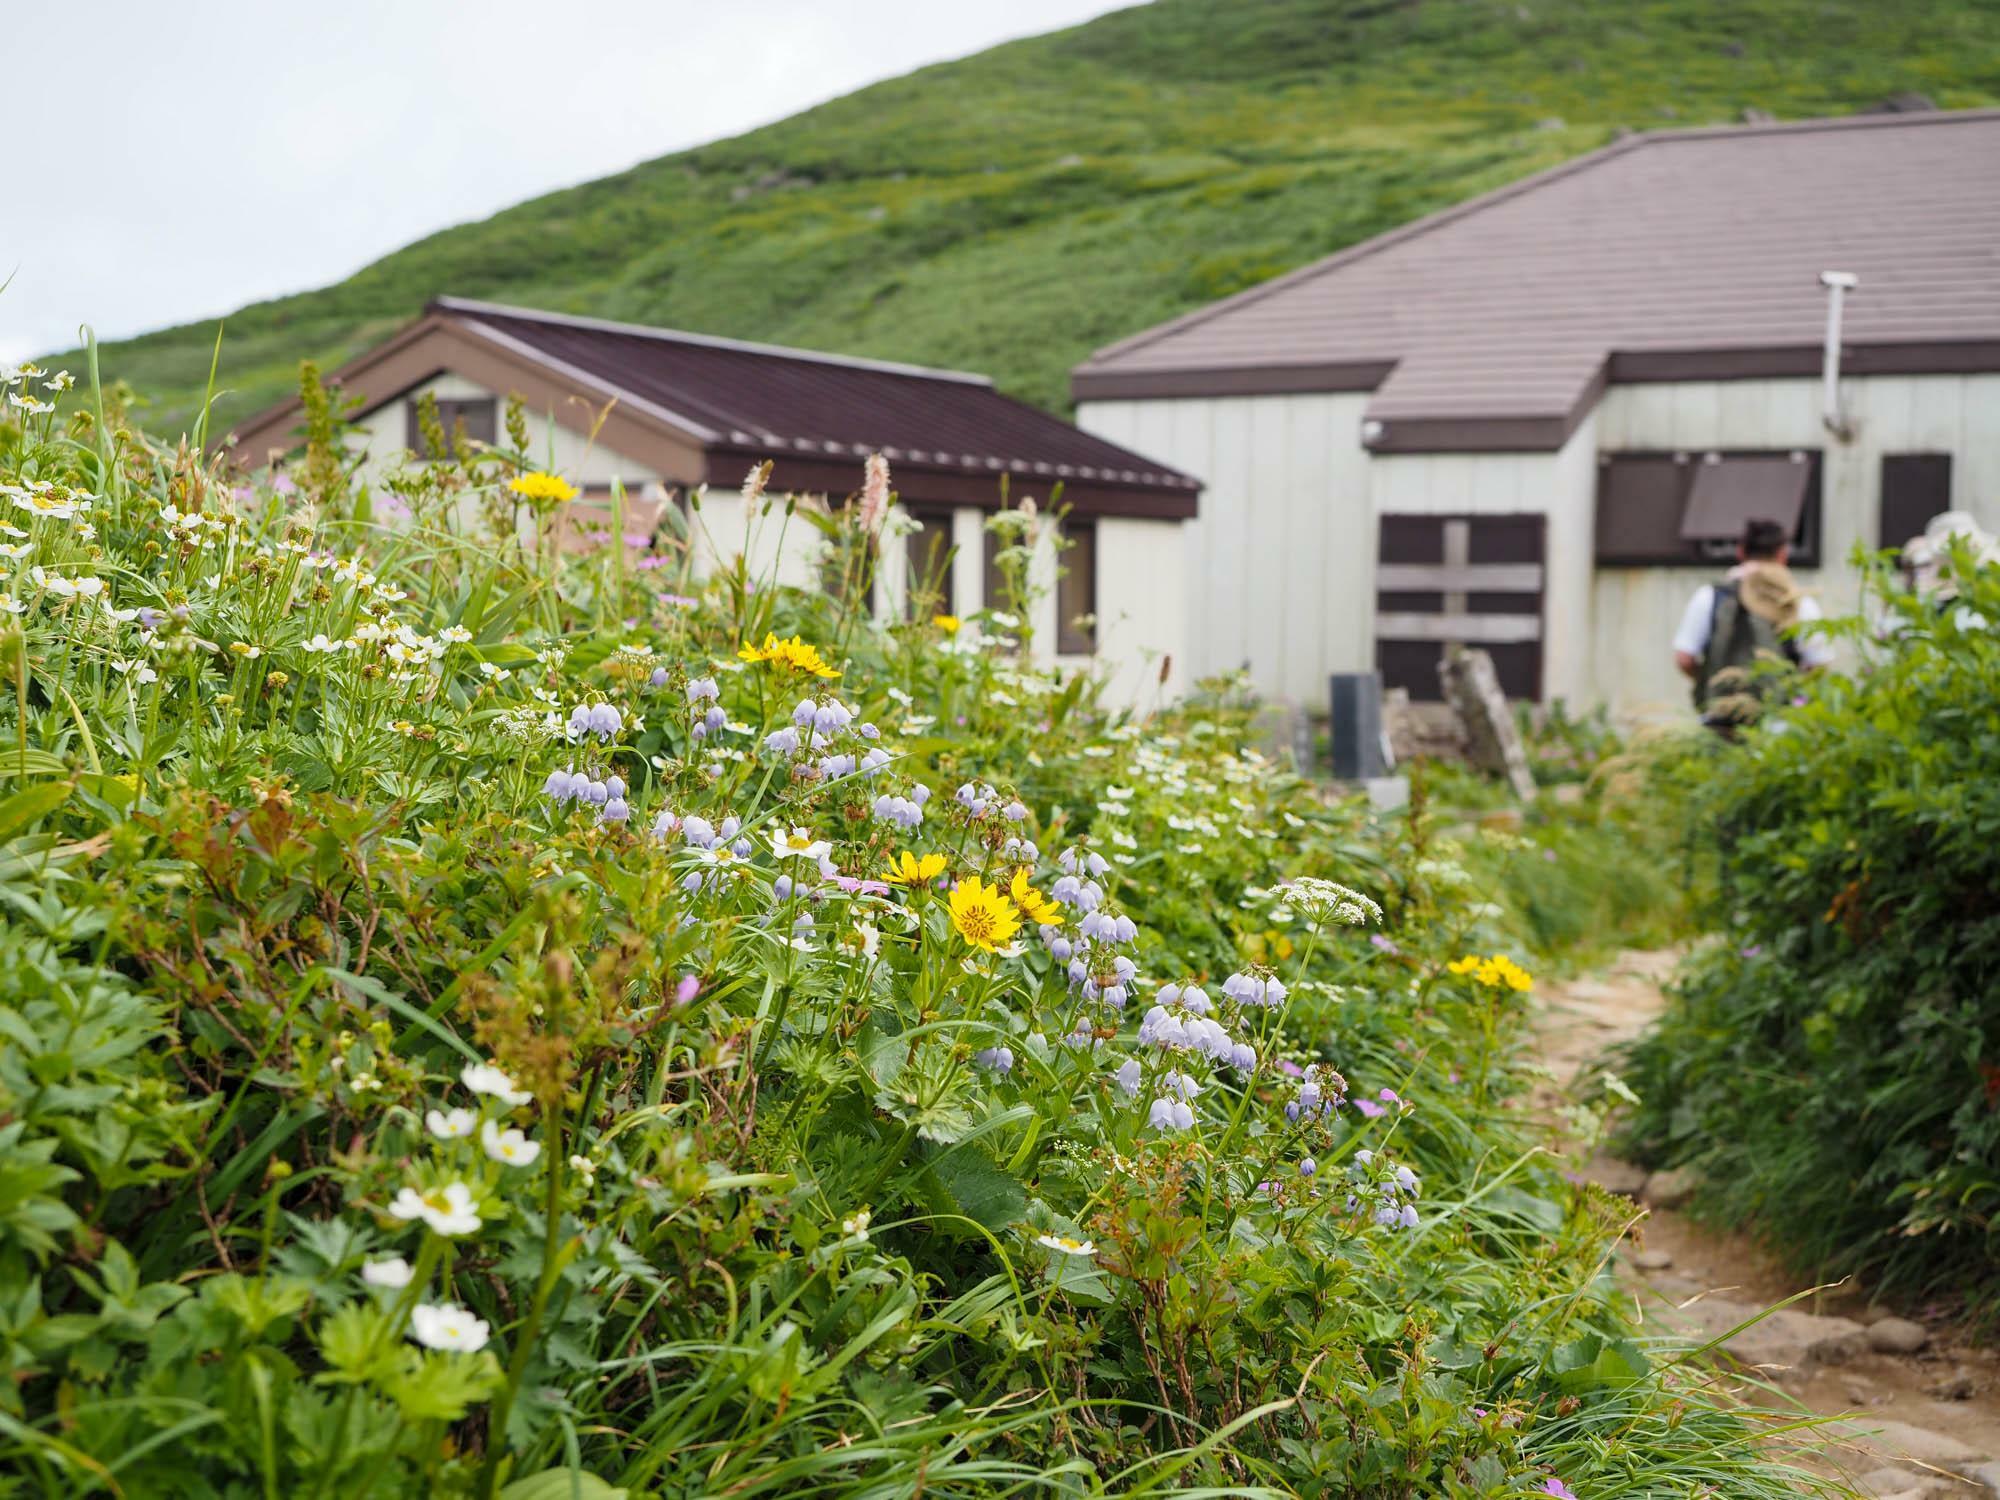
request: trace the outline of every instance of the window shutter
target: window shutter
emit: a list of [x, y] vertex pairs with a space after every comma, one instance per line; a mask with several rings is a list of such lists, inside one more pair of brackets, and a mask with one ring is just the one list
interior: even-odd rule
[[1511, 697], [1535, 701], [1541, 698], [1544, 571], [1547, 519], [1541, 515], [1473, 516], [1384, 515], [1381, 519], [1375, 624], [1377, 666], [1387, 687], [1404, 687], [1415, 701], [1438, 701], [1442, 695], [1438, 669], [1447, 644], [1455, 642], [1488, 651], [1503, 689]]
[[1930, 520], [1951, 508], [1952, 456], [1948, 453], [1885, 454], [1881, 461], [1879, 517], [1877, 545], [1882, 548], [1900, 548], [1923, 531]]

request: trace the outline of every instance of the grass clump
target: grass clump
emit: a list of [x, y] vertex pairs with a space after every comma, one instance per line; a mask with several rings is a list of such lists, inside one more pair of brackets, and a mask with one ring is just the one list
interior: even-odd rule
[[1632, 1146], [1653, 1162], [1696, 1163], [1706, 1172], [1705, 1207], [1754, 1230], [1823, 1278], [1858, 1272], [1883, 1294], [1959, 1299], [1990, 1319], [2000, 1257], [2000, 1068], [2000, 724], [1993, 686], [2000, 678], [2000, 568], [1961, 554], [1950, 567], [1947, 598], [1911, 595], [1881, 566], [1871, 570], [1870, 627], [1851, 619], [1841, 627], [1865, 661], [1862, 671], [1819, 674], [1736, 744], [1703, 736], [1661, 757], [1658, 781], [1676, 790], [1693, 841], [1716, 871], [1704, 918], [1721, 936], [1690, 960], [1666, 1018], [1632, 1050], [1628, 1078], [1646, 1101], [1631, 1123]]
[[697, 578], [680, 522], [643, 548], [572, 556], [548, 546], [567, 485], [535, 471], [521, 439], [363, 485], [326, 411], [300, 469], [247, 484], [134, 430], [98, 396], [69, 411], [36, 373], [0, 433], [0, 481], [12, 518], [0, 652], [0, 1033], [0, 1464], [15, 1495], [243, 1496], [1536, 1495], [1717, 1491], [1776, 1500], [1807, 1483], [1756, 1456], [1755, 1425], [1634, 1328], [1603, 1270], [1624, 1209], [1552, 1169], [1523, 1118], [1517, 940], [1419, 818], [1386, 840], [1247, 750], [1245, 715], [1215, 703], [1140, 723], [1099, 706], [1090, 682], [1035, 669], [986, 622], [883, 624], [854, 608], [871, 552], [857, 515], [783, 502], [827, 534], [838, 593], [797, 592], [732, 567]]

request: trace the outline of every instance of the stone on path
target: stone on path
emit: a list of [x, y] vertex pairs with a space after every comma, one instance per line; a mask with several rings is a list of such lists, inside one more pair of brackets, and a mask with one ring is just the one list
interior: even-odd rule
[[1448, 645], [1438, 668], [1445, 700], [1453, 706], [1465, 731], [1468, 759], [1479, 768], [1506, 778], [1521, 801], [1533, 801], [1537, 791], [1510, 705], [1501, 688], [1490, 655], [1482, 650], [1454, 645]]
[[1868, 1336], [1870, 1346], [1881, 1353], [1912, 1354], [1922, 1349], [1929, 1340], [1929, 1332], [1923, 1325], [1912, 1320], [1896, 1317], [1886, 1317], [1875, 1322], [1869, 1327]]
[[1654, 1172], [1648, 1177], [1639, 1194], [1640, 1201], [1649, 1207], [1660, 1209], [1677, 1209], [1684, 1205], [1693, 1195], [1700, 1182], [1700, 1175], [1691, 1168], [1681, 1167]]
[[1705, 1342], [1749, 1322], [1718, 1347], [1737, 1361], [1780, 1383], [1797, 1382], [1821, 1367], [1845, 1363], [1867, 1349], [1866, 1330], [1859, 1324], [1843, 1317], [1805, 1313], [1786, 1307], [1759, 1318], [1762, 1307], [1719, 1297], [1703, 1297], [1659, 1314], [1662, 1321], [1692, 1341]]
[[1827, 1432], [1873, 1455], [1920, 1468], [1963, 1473], [1979, 1468], [1989, 1456], [1946, 1434], [1887, 1419], [1856, 1417], [1829, 1424]]
[[1646, 1169], [1613, 1157], [1594, 1155], [1579, 1168], [1579, 1175], [1584, 1179], [1620, 1196], [1636, 1199], [1647, 1178]]
[[1965, 1489], [1950, 1479], [1935, 1476], [1919, 1477], [1906, 1468], [1889, 1466], [1875, 1469], [1855, 1480], [1857, 1489], [1872, 1500], [1931, 1500], [1935, 1496], [1949, 1493], [1950, 1488]]
[[1647, 1249], [1639, 1252], [1632, 1257], [1632, 1264], [1641, 1271], [1661, 1271], [1671, 1268], [1674, 1262], [1671, 1253], [1660, 1249]]

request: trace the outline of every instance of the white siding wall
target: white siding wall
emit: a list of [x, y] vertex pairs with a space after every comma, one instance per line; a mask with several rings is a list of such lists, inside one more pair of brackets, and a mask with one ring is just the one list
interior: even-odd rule
[[[1934, 451], [1952, 454], [1953, 506], [1973, 512], [1989, 530], [2000, 529], [2000, 375], [1853, 378], [1842, 381], [1846, 407], [1855, 435], [1845, 444], [1822, 428], [1820, 383], [1810, 379], [1667, 383], [1613, 387], [1599, 405], [1597, 443], [1602, 450], [1818, 447], [1823, 452], [1821, 566], [1798, 574], [1830, 615], [1854, 608], [1859, 580], [1846, 561], [1857, 542], [1874, 547], [1878, 538], [1881, 458], [1890, 453]], [[1688, 689], [1671, 661], [1670, 638], [1691, 593], [1716, 575], [1718, 569], [1602, 569], [1596, 573], [1592, 605], [1593, 662], [1588, 697], [1633, 718], [1684, 711]]]
[[[1166, 616], [1173, 606], [1163, 595], [1154, 598], [1152, 634], [1184, 638], [1174, 671], [1182, 690], [1197, 678], [1250, 665], [1264, 691], [1315, 704], [1323, 700], [1331, 671], [1364, 669], [1372, 660], [1371, 623], [1375, 527], [1368, 501], [1368, 457], [1358, 438], [1366, 394], [1090, 402], [1079, 408], [1078, 421], [1084, 428], [1200, 478], [1204, 483], [1199, 519], [1183, 528], [1180, 545], [1188, 586], [1177, 630]], [[1118, 569], [1100, 561], [1100, 618], [1113, 618], [1106, 583]], [[1109, 534], [1100, 522], [1100, 553]], [[1136, 578], [1132, 587], [1158, 586]]]
[[1941, 451], [1953, 456], [1953, 504], [2000, 531], [2000, 375], [1851, 378], [1843, 383], [1855, 437], [1842, 444], [1820, 426], [1820, 385], [1812, 378], [1615, 386], [1558, 454], [1368, 455], [1359, 441], [1366, 394], [1239, 397], [1086, 402], [1079, 410], [1079, 425], [1203, 479], [1202, 516], [1188, 531], [1191, 581], [1185, 622], [1191, 678], [1248, 664], [1263, 692], [1318, 704], [1329, 673], [1370, 666], [1376, 519], [1383, 512], [1548, 514], [1545, 692], [1581, 704], [1603, 703], [1630, 717], [1685, 710], [1687, 688], [1671, 663], [1670, 637], [1689, 596], [1715, 569], [1596, 569], [1593, 562], [1596, 454], [1623, 449], [1818, 448], [1824, 453], [1821, 568], [1800, 573], [1831, 614], [1853, 607], [1857, 582], [1845, 559], [1856, 542], [1876, 545], [1881, 458], [1887, 453]]

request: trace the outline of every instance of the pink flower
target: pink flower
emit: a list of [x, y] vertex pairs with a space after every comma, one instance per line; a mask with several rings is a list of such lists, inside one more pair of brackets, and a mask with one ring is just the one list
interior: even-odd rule
[[888, 507], [890, 495], [890, 476], [888, 463], [882, 454], [871, 454], [866, 461], [859, 510], [859, 521], [865, 532], [871, 536], [878, 534]]
[[862, 879], [845, 875], [834, 875], [831, 882], [847, 894], [886, 896], [889, 891], [888, 885], [880, 880]]
[[1377, 1118], [1386, 1113], [1385, 1108], [1371, 1100], [1357, 1097], [1353, 1102], [1361, 1114], [1368, 1118]]
[[1574, 1492], [1559, 1478], [1550, 1477], [1545, 1482], [1541, 1492], [1558, 1500], [1579, 1500]]
[[701, 992], [701, 982], [697, 975], [687, 974], [680, 979], [675, 990], [675, 1004], [684, 1005], [691, 1001]]

